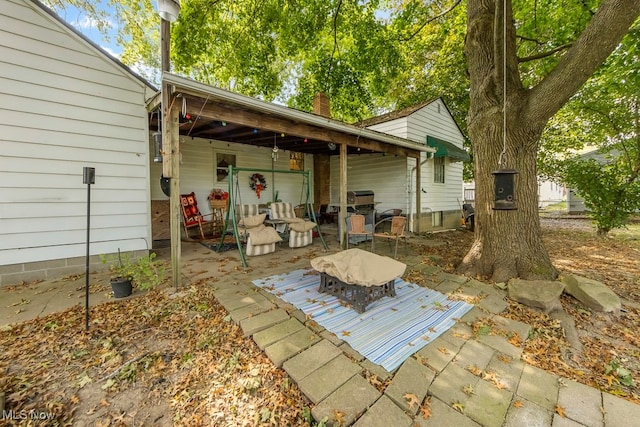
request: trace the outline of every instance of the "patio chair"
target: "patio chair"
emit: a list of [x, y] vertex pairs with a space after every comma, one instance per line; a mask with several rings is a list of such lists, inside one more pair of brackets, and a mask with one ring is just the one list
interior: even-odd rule
[[[292, 203], [275, 202], [270, 204], [270, 221], [279, 222], [283, 225], [283, 232], [289, 234], [289, 247], [296, 248], [306, 246], [312, 244], [313, 234], [312, 229], [316, 227], [316, 223], [296, 217]], [[278, 223], [273, 226], [278, 226]]]
[[[391, 248], [391, 242], [395, 241], [394, 258], [397, 258], [397, 254], [398, 244], [400, 240], [404, 240], [405, 244], [405, 254], [408, 254], [408, 248], [407, 237], [405, 233], [406, 223], [406, 217], [400, 216], [395, 216], [383, 219], [375, 224], [372, 242], [372, 253], [374, 250], [374, 246], [375, 238], [387, 239]], [[375, 232], [379, 225], [380, 225], [388, 221], [391, 222], [390, 232]]]
[[265, 213], [260, 214], [258, 204], [236, 206], [237, 222], [238, 231], [241, 239], [246, 241], [246, 251], [247, 256], [255, 256], [262, 255], [274, 252], [276, 248], [276, 243], [282, 240], [278, 233], [270, 227], [265, 227], [264, 222], [266, 217]]
[[347, 237], [346, 248], [348, 249], [352, 237], [354, 237], [354, 243], [359, 243], [363, 241], [373, 240], [373, 232], [370, 225], [367, 231], [366, 220], [364, 215], [357, 214], [353, 214], [346, 217], [347, 227]]
[[211, 222], [210, 220], [205, 220], [206, 216], [212, 217], [212, 214], [202, 214], [199, 210], [197, 201], [194, 192], [190, 192], [192, 193], [180, 195], [182, 218], [183, 225], [187, 238], [189, 238], [189, 230], [193, 228], [198, 227], [202, 239], [205, 239], [205, 234], [203, 228], [203, 224], [207, 224]]

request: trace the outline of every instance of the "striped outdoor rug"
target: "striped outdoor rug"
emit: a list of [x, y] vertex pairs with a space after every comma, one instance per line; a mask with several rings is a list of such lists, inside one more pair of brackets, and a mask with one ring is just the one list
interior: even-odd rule
[[451, 300], [439, 292], [397, 279], [395, 283], [396, 297], [384, 297], [368, 305], [366, 311], [361, 315], [334, 296], [318, 292], [321, 277], [313, 270], [303, 269], [252, 281], [254, 284], [276, 295], [285, 301], [294, 305], [323, 327], [335, 334], [372, 362], [380, 365], [388, 371], [392, 371], [402, 364], [407, 358], [454, 325], [457, 320], [473, 307], [462, 301]]

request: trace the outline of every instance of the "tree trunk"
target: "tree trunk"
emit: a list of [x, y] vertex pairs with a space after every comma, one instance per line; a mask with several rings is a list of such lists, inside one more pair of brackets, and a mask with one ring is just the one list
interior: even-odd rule
[[[511, 0], [467, 0], [467, 36], [465, 45], [470, 81], [470, 107], [468, 115], [468, 130], [473, 149], [476, 186], [475, 227], [475, 242], [457, 270], [462, 273], [485, 276], [500, 282], [513, 277], [528, 279], [555, 279], [557, 274], [543, 245], [537, 208], [538, 196], [536, 161], [539, 139], [547, 122], [577, 91], [611, 53], [640, 14], [640, 2], [636, 0], [603, 0], [588, 25], [542, 81], [530, 89], [523, 88], [520, 78], [516, 48], [516, 37], [511, 8]], [[491, 172], [499, 167], [516, 169], [515, 190], [517, 210], [493, 210], [494, 178]]]
[[[468, 8], [468, 27], [466, 47], [471, 84], [471, 101], [468, 116], [468, 129], [473, 148], [476, 189], [475, 224], [475, 242], [457, 271], [473, 276], [480, 275], [501, 283], [513, 277], [529, 279], [555, 279], [557, 275], [542, 241], [538, 212], [538, 197], [536, 161], [538, 142], [546, 121], [534, 121], [523, 119], [528, 92], [522, 88], [519, 77], [517, 59], [515, 53], [515, 29], [509, 24], [505, 33], [502, 23], [502, 5], [500, 1], [477, 2], [470, 1]], [[494, 171], [500, 168], [516, 170], [515, 187], [516, 210], [494, 210]], [[511, 16], [509, 4], [507, 16]], [[503, 133], [505, 121], [507, 132]], [[502, 79], [506, 74], [506, 84]], [[507, 63], [503, 62], [506, 53]]]

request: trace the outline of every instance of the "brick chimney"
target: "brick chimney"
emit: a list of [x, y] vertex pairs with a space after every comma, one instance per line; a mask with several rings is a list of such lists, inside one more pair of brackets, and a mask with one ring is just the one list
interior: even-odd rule
[[314, 113], [327, 118], [331, 118], [330, 106], [330, 102], [329, 98], [326, 94], [322, 92], [318, 92], [314, 97], [313, 102], [313, 111]]

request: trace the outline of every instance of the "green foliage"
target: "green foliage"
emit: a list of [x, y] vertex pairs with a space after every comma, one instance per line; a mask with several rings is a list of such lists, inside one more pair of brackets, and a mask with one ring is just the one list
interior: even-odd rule
[[149, 290], [155, 288], [165, 280], [166, 274], [164, 263], [155, 259], [157, 255], [153, 252], [148, 255], [139, 257], [135, 260], [127, 253], [123, 254], [119, 253], [113, 257], [108, 257], [103, 254], [99, 255], [103, 264], [110, 263], [109, 268], [112, 274], [112, 279], [120, 279], [131, 278], [135, 286], [142, 290]]
[[575, 189], [584, 200], [590, 216], [596, 225], [598, 234], [605, 235], [611, 230], [625, 226], [628, 222], [631, 215], [640, 208], [640, 179], [637, 174], [640, 169], [640, 163], [630, 167], [626, 160], [625, 156], [619, 155], [614, 158], [610, 158], [604, 163], [593, 158], [585, 160], [580, 158], [574, 158], [566, 161], [564, 165], [565, 169], [564, 181], [569, 186]]
[[625, 386], [635, 386], [635, 383], [633, 379], [633, 375], [631, 371], [625, 368], [618, 362], [614, 360], [612, 360], [605, 365], [605, 375], [613, 375], [617, 380], [621, 384]]

